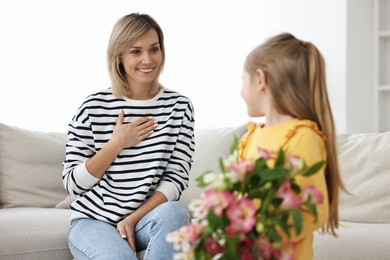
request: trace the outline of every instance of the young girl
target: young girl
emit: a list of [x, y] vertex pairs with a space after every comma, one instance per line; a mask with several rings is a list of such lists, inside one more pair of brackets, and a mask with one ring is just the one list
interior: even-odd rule
[[324, 196], [324, 202], [317, 207], [318, 215], [316, 222], [311, 214], [303, 214], [303, 229], [299, 235], [293, 234], [291, 238], [297, 245], [294, 255], [294, 259], [310, 260], [313, 256], [313, 232], [320, 228], [331, 233], [336, 236], [335, 230], [338, 226], [338, 188], [345, 189], [339, 174], [338, 162], [335, 141], [335, 128], [326, 88], [324, 59], [319, 51], [312, 43], [299, 40], [289, 33], [283, 33], [270, 39], [250, 52], [245, 61], [241, 94], [247, 106], [247, 112], [250, 117], [258, 117], [265, 116], [266, 123], [257, 125], [249, 122], [247, 133], [240, 139], [240, 157], [256, 157], [257, 147], [276, 151], [282, 148], [290, 155], [301, 156], [309, 166], [321, 160], [326, 160], [327, 164], [317, 173], [309, 177], [298, 176], [297, 181], [299, 186], [314, 185]]
[[167, 234], [189, 223], [190, 216], [186, 209], [177, 202], [183, 191], [187, 188], [194, 149], [194, 110], [190, 99], [161, 85], [158, 80], [165, 61], [164, 39], [162, 29], [153, 18], [145, 14], [132, 13], [119, 19], [112, 30], [107, 52], [108, 68], [111, 79], [111, 87], [96, 92], [87, 97], [69, 124], [68, 141], [66, 148], [66, 158], [63, 164], [63, 183], [68, 192], [79, 197], [71, 205], [72, 214], [68, 241], [70, 249], [75, 259], [137, 259], [137, 252], [146, 249], [145, 259], [172, 259], [174, 251], [171, 245], [165, 239]]

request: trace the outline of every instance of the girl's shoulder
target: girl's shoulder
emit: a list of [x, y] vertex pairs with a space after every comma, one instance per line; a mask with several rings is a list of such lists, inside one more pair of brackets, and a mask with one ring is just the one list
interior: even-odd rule
[[320, 130], [318, 126], [314, 121], [308, 120], [294, 120], [290, 127], [289, 128], [286, 134], [286, 139], [289, 139], [297, 135], [308, 135], [312, 134], [319, 137], [324, 140], [325, 140], [325, 134]]
[[308, 120], [295, 120], [290, 126], [286, 132], [282, 147], [288, 144], [298, 144], [296, 143], [304, 144], [302, 143], [308, 144], [312, 143], [313, 144], [323, 145], [325, 141], [325, 134], [320, 130], [318, 126], [314, 121]]

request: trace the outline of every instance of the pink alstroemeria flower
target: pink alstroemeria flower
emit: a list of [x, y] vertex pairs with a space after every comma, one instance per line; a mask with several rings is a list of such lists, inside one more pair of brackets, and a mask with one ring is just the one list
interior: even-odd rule
[[275, 196], [283, 199], [282, 203], [280, 206], [281, 209], [284, 209], [297, 208], [299, 207], [301, 203], [301, 199], [300, 198], [291, 188], [291, 184], [289, 180], [283, 180], [281, 185], [277, 192], [276, 191]]
[[283, 260], [294, 260], [294, 253], [296, 249], [296, 244], [293, 242], [284, 242], [283, 244], [282, 242], [281, 248], [275, 252], [274, 257], [275, 255], [276, 259]]
[[244, 233], [248, 232], [255, 226], [256, 222], [255, 214], [256, 210], [255, 206], [251, 200], [247, 198], [243, 197], [243, 198], [239, 200], [237, 204], [231, 205], [227, 210], [226, 214], [230, 221], [230, 225], [227, 227], [231, 235], [239, 233]]
[[257, 153], [259, 158], [264, 158], [262, 159], [267, 160], [273, 157], [275, 153], [274, 151], [267, 150], [260, 147], [257, 148]]
[[205, 227], [202, 224], [194, 222], [192, 222], [187, 225], [188, 237], [189, 241], [193, 244], [191, 245], [195, 245], [197, 240], [199, 237], [199, 236], [203, 231]]
[[211, 208], [213, 208], [215, 214], [220, 217], [222, 214], [224, 209], [228, 207], [232, 202], [233, 198], [233, 195], [229, 192], [224, 191], [220, 192], [213, 189], [209, 189], [204, 192], [205, 200], [205, 207], [207, 210]]
[[266, 260], [270, 260], [272, 256], [274, 250], [272, 245], [268, 240], [263, 237], [261, 237], [258, 242], [258, 247], [259, 249], [257, 255], [262, 259]]
[[303, 189], [302, 194], [303, 200], [306, 201], [311, 195], [311, 201], [314, 205], [318, 205], [322, 203], [323, 203], [324, 198], [322, 193], [313, 185], [308, 185]]
[[254, 169], [255, 165], [253, 161], [245, 159], [242, 159], [242, 160], [236, 163], [233, 163], [228, 166], [228, 169], [236, 174], [237, 178], [239, 181], [243, 181], [245, 178], [246, 174]]
[[300, 157], [295, 155], [291, 155], [287, 158], [288, 164], [292, 166], [292, 173], [295, 173], [303, 169], [304, 165], [304, 160]]

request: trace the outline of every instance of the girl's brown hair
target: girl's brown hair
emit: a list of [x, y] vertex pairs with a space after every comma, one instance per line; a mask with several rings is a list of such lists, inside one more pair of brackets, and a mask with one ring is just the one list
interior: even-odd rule
[[339, 189], [346, 190], [340, 176], [336, 145], [336, 136], [334, 122], [327, 92], [324, 58], [317, 48], [311, 43], [302, 41], [296, 38], [291, 34], [287, 33], [283, 33], [269, 39], [263, 44], [255, 48], [247, 57], [243, 68], [251, 75], [254, 75], [257, 69], [263, 69], [266, 78], [266, 82], [270, 89], [274, 104], [278, 112], [282, 114], [286, 114], [299, 119], [307, 119], [316, 122], [319, 128], [325, 135], [326, 140], [327, 162], [325, 173], [329, 199], [329, 218], [324, 230], [331, 233], [336, 236], [335, 229], [339, 226], [338, 213], [338, 201]]
[[139, 37], [149, 30], [151, 29], [155, 30], [158, 36], [160, 48], [162, 55], [162, 61], [154, 82], [152, 91], [156, 91], [160, 85], [158, 80], [164, 65], [165, 61], [164, 34], [162, 30], [156, 21], [150, 16], [146, 14], [133, 13], [124, 16], [117, 21], [112, 30], [111, 37], [110, 36], [107, 52], [107, 57], [108, 69], [111, 82], [112, 91], [115, 96], [119, 98], [127, 96], [128, 90], [126, 75], [120, 59], [121, 55], [133, 45]]

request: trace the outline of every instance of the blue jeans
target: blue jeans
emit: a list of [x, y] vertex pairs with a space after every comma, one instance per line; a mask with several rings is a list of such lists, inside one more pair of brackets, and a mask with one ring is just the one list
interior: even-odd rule
[[[102, 221], [86, 218], [80, 218], [72, 221], [68, 237], [68, 241], [71, 252], [75, 259], [122, 260], [137, 259], [137, 257], [125, 239], [121, 238], [115, 226]], [[177, 202], [165, 202], [157, 207], [142, 218], [136, 225], [135, 230], [136, 247], [138, 251], [146, 249], [144, 259], [149, 259], [154, 260], [158, 259], [165, 260], [171, 260], [175, 251], [172, 244], [166, 241], [166, 235], [171, 232], [179, 229], [181, 226], [186, 225], [190, 222], [190, 216], [188, 212], [182, 205]]]

